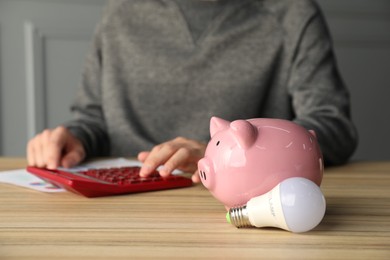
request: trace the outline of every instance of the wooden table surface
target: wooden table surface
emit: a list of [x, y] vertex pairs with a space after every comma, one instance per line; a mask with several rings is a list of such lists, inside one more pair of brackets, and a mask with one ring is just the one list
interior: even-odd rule
[[[39, 192], [6, 184], [0, 184], [0, 259], [51, 259], [146, 259], [296, 259], [390, 259], [390, 162], [354, 162], [342, 167], [326, 168], [322, 188], [327, 201], [327, 212], [321, 224], [310, 232], [299, 234], [273, 228], [263, 228], [237, 229], [225, 221], [225, 209], [201, 184], [188, 188], [111, 197], [93, 198], [86, 198], [68, 192], [52, 194]], [[16, 158], [0, 158], [0, 170], [18, 169], [26, 167], [25, 159]]]

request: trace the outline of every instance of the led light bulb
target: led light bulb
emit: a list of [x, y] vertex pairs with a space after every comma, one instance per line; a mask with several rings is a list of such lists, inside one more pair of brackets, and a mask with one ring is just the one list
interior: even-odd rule
[[249, 200], [247, 204], [241, 207], [231, 208], [226, 215], [227, 221], [239, 228], [252, 226], [259, 227], [277, 227], [297, 233], [309, 231], [318, 225], [324, 217], [326, 206], [325, 199], [320, 189], [316, 184], [309, 180], [301, 177], [293, 177], [283, 181], [267, 193]]

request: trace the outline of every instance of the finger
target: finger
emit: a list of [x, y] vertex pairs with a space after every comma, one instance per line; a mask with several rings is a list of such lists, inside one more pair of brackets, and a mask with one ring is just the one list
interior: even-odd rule
[[64, 153], [63, 157], [61, 161], [61, 165], [67, 168], [73, 167], [74, 166], [78, 164], [82, 161], [83, 161], [86, 155], [86, 152], [80, 140], [76, 138], [71, 134], [69, 133], [68, 135], [66, 145], [65, 143]]
[[186, 162], [181, 163], [183, 164], [178, 165], [176, 169], [177, 169], [184, 172], [192, 172], [196, 170], [197, 170], [197, 161], [194, 161], [190, 159]]
[[154, 147], [148, 156], [145, 160], [141, 169], [140, 174], [142, 176], [146, 176], [150, 174], [152, 172], [159, 166], [163, 164], [174, 154], [175, 150], [174, 146], [168, 142], [158, 146]]
[[27, 157], [27, 161], [29, 166], [34, 166], [36, 165], [35, 158], [34, 143], [34, 139], [31, 139], [28, 143], [26, 149]]
[[194, 183], [199, 183], [200, 182], [200, 178], [198, 170], [196, 170], [194, 174], [193, 174], [191, 178]]
[[181, 148], [178, 150], [165, 162], [162, 170], [160, 170], [160, 175], [163, 176], [167, 176], [171, 174], [173, 170], [177, 169], [178, 168], [183, 164], [187, 164], [189, 157], [190, 159], [191, 154], [189, 150], [185, 148]]
[[61, 166], [65, 167], [66, 168], [70, 168], [78, 164], [84, 159], [85, 155], [84, 151], [80, 149], [74, 149], [65, 154], [61, 160]]
[[46, 163], [44, 151], [46, 141], [47, 143], [48, 136], [50, 133], [50, 131], [49, 130], [45, 130], [34, 138], [35, 139], [34, 142], [35, 142], [34, 149], [36, 166], [39, 167], [46, 167]]
[[137, 157], [137, 158], [140, 162], [144, 162], [149, 155], [151, 153], [148, 151], [143, 151], [139, 153]]
[[47, 168], [51, 169], [55, 169], [60, 166], [60, 163], [64, 146], [65, 146], [67, 138], [67, 130], [63, 127], [58, 127], [53, 130], [48, 138], [46, 150], [45, 148], [45, 158], [47, 166]]

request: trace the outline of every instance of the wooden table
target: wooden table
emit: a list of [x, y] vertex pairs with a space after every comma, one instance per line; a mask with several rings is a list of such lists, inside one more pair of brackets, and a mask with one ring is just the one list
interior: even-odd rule
[[[201, 184], [189, 188], [111, 197], [89, 199], [70, 193], [48, 194], [0, 183], [0, 259], [78, 259], [137, 259], [141, 258], [158, 259], [186, 259], [190, 258], [221, 259], [390, 259], [390, 162], [356, 162], [342, 167], [326, 168], [322, 189], [327, 200], [327, 209], [326, 216], [318, 227], [308, 233], [296, 234], [273, 228], [253, 229], [238, 229], [225, 222], [225, 208], [212, 197]], [[23, 168], [26, 160], [15, 158], [0, 158], [0, 170]]]

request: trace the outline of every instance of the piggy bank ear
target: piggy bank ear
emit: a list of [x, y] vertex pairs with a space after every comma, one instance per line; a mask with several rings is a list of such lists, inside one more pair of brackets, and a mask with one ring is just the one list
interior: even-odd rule
[[237, 141], [240, 148], [244, 149], [248, 148], [254, 144], [257, 138], [258, 132], [257, 133], [257, 128], [254, 126], [249, 122], [245, 120], [235, 120], [237, 121], [233, 121], [230, 125], [230, 128], [233, 133], [233, 135], [236, 140]]
[[210, 121], [210, 136], [213, 137], [215, 133], [225, 129], [229, 128], [229, 126], [230, 122], [226, 120], [216, 117], [212, 117]]

